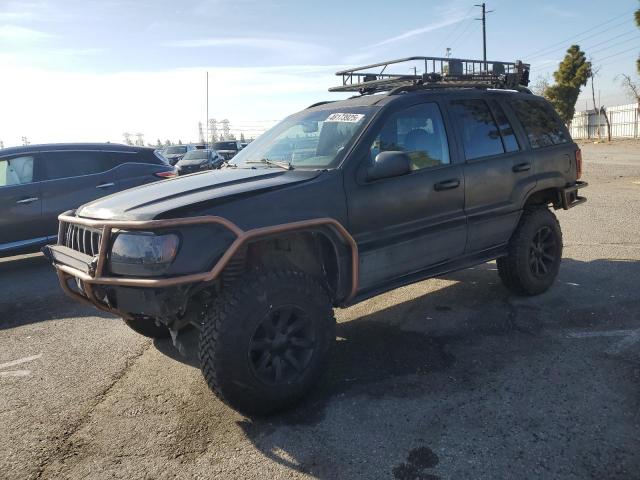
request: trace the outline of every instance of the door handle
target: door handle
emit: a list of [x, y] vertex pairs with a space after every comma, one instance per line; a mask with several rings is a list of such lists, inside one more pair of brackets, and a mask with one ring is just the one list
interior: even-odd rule
[[102, 189], [105, 188], [109, 188], [115, 186], [115, 184], [114, 182], [111, 182], [107, 183], [103, 183], [96, 186], [96, 188]]
[[27, 198], [19, 200], [15, 203], [20, 204], [29, 204], [39, 200], [39, 198], [37, 197], [29, 197], [31, 198]]
[[521, 163], [516, 165], [512, 167], [513, 172], [522, 172], [530, 170], [531, 166], [531, 164], [527, 162], [525, 163]]
[[457, 188], [460, 184], [460, 180], [458, 179], [450, 179], [452, 180], [443, 181], [435, 184], [433, 188], [437, 191], [439, 191]]

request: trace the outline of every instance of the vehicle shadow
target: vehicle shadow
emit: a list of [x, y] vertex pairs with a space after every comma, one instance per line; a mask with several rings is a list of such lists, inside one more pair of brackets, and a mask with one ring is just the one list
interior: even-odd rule
[[[587, 262], [565, 259], [557, 282], [550, 291], [537, 297], [524, 298], [511, 295], [500, 283], [493, 263], [445, 276], [454, 283], [372, 313], [356, 315], [337, 325], [337, 340], [328, 369], [317, 388], [298, 407], [267, 418], [247, 418], [237, 423], [246, 436], [263, 455], [293, 470], [320, 478], [335, 478], [341, 476], [340, 460], [333, 458], [317, 459], [317, 436], [344, 436], [360, 443], [357, 451], [370, 453], [372, 463], [380, 453], [380, 434], [372, 425], [389, 425], [394, 434], [401, 434], [403, 426], [424, 421], [424, 413], [438, 403], [451, 397], [473, 395], [518, 361], [551, 357], [551, 348], [558, 348], [556, 337], [548, 332], [562, 329], [598, 327], [593, 318], [606, 322], [617, 315], [611, 312], [611, 295], [616, 295], [616, 307], [636, 314], [630, 316], [637, 329], [640, 301], [632, 286], [640, 281], [640, 261], [598, 260]], [[439, 478], [414, 469], [410, 463], [398, 464], [393, 471], [395, 478]], [[514, 417], [523, 416], [518, 407], [505, 404], [501, 408], [513, 408]], [[521, 446], [515, 442], [511, 453], [515, 459]], [[446, 414], [456, 422], [454, 409]], [[433, 419], [433, 428], [438, 429], [439, 422]], [[375, 401], [375, 409], [366, 406]]]
[[29, 255], [31, 256], [4, 258], [0, 260], [0, 330], [46, 321], [89, 316], [107, 319], [116, 318], [85, 304], [75, 301], [64, 294], [59, 284], [55, 271], [47, 259], [42, 255]]

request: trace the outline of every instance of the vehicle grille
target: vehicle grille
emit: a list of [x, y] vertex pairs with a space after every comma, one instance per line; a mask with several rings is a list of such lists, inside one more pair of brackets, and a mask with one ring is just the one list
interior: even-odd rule
[[79, 225], [67, 224], [66, 227], [63, 238], [63, 244], [67, 247], [85, 254], [88, 255], [94, 256], [98, 254], [102, 235], [101, 231], [87, 228]]

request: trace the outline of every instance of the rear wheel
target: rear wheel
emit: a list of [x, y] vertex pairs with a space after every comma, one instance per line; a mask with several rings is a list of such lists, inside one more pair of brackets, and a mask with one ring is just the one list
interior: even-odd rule
[[263, 415], [280, 410], [298, 401], [314, 386], [322, 372], [335, 337], [335, 325], [330, 298], [318, 282], [306, 274], [290, 271], [249, 274], [234, 285], [238, 288], [228, 290], [206, 316], [200, 344], [201, 369], [208, 385], [222, 401], [244, 413]]
[[553, 283], [558, 273], [562, 256], [562, 233], [557, 219], [553, 213], [546, 208], [536, 208], [524, 212], [519, 224], [509, 244], [508, 255], [497, 260], [499, 274], [504, 284], [515, 293], [526, 295], [535, 295], [545, 292]]
[[158, 326], [153, 318], [144, 318], [124, 319], [124, 321], [131, 329], [144, 336], [151, 338], [166, 338], [170, 336], [169, 329], [165, 326]]

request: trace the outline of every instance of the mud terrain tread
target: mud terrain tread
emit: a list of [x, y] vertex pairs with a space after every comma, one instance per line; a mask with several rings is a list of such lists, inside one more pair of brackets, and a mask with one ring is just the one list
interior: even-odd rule
[[508, 245], [508, 255], [497, 259], [497, 266], [499, 275], [504, 285], [513, 292], [522, 295], [535, 295], [543, 292], [533, 289], [527, 283], [523, 277], [522, 272], [518, 265], [518, 262], [522, 255], [528, 255], [529, 243], [530, 239], [527, 236], [527, 227], [532, 224], [544, 220], [553, 223], [559, 236], [560, 248], [560, 256], [562, 253], [562, 232], [559, 223], [555, 214], [546, 207], [539, 207], [525, 209], [522, 215], [518, 225]]
[[[229, 338], [229, 331], [236, 319], [234, 314], [245, 298], [254, 297], [260, 293], [254, 289], [258, 285], [278, 284], [294, 277], [298, 290], [307, 292], [312, 288], [315, 297], [320, 297], [322, 303], [326, 309], [323, 316], [327, 319], [330, 338], [335, 339], [335, 318], [333, 314], [332, 302], [326, 290], [317, 279], [305, 273], [289, 270], [277, 270], [275, 271], [257, 271], [246, 274], [235, 284], [235, 288], [227, 289], [204, 315], [202, 332], [200, 338], [200, 359], [202, 373], [209, 387], [221, 401], [245, 413], [263, 415], [279, 410], [297, 401], [303, 394], [297, 395], [282, 403], [275, 409], [266, 409], [261, 405], [240, 405], [226, 394], [221, 384], [224, 376], [235, 375], [225, 367], [225, 359], [222, 355], [220, 346], [223, 338]], [[327, 356], [324, 352], [325, 361]]]

